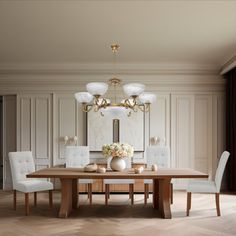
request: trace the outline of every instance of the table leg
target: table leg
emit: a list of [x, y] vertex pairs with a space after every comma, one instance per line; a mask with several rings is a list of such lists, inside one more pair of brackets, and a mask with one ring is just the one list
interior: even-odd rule
[[73, 179], [60, 179], [61, 183], [61, 204], [59, 213], [59, 217], [62, 218], [67, 218], [70, 214], [72, 210], [72, 187]]
[[171, 179], [166, 179], [167, 178], [163, 179], [159, 179], [159, 209], [163, 218], [167, 219], [171, 219], [172, 218], [171, 214], [170, 201], [170, 183]]
[[154, 209], [158, 209], [159, 207], [159, 195], [158, 197], [159, 191], [159, 180], [157, 179], [153, 179], [153, 207]]
[[72, 207], [73, 209], [77, 209], [78, 203], [78, 181], [77, 179], [73, 179], [72, 182]]

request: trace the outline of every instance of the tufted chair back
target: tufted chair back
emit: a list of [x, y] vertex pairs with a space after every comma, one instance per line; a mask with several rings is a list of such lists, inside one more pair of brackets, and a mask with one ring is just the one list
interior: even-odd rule
[[22, 181], [27, 180], [26, 175], [30, 173], [35, 171], [35, 165], [33, 157], [31, 151], [24, 151], [20, 152], [9, 152], [9, 157], [11, 170], [12, 176], [13, 186], [14, 190], [18, 182]]
[[230, 153], [226, 151], [224, 151], [221, 156], [220, 161], [219, 160], [218, 166], [216, 171], [215, 180], [216, 187], [218, 192], [220, 192], [221, 184], [225, 168], [226, 165], [229, 157]]
[[148, 146], [145, 151], [145, 156], [147, 163], [147, 167], [150, 168], [152, 164], [157, 164], [157, 166], [163, 168], [161, 167], [166, 168], [170, 167], [170, 152], [169, 147], [165, 146]]
[[90, 163], [89, 156], [89, 147], [87, 146], [67, 146], [66, 149], [65, 153], [66, 167], [83, 167]]

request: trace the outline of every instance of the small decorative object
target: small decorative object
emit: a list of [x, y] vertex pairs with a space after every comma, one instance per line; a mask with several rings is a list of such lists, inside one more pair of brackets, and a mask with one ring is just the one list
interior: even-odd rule
[[76, 136], [74, 136], [73, 139], [75, 145], [76, 145], [78, 141], [78, 137]]
[[98, 167], [97, 164], [93, 163], [91, 163], [89, 164], [84, 167], [84, 171], [87, 172], [93, 172], [97, 171]]
[[68, 136], [64, 136], [64, 141], [65, 145], [66, 145], [69, 139]]
[[98, 167], [97, 172], [100, 173], [105, 173], [106, 172], [106, 168], [102, 167]]
[[134, 172], [135, 174], [139, 174], [143, 172], [144, 168], [142, 167], [136, 167], [138, 168], [134, 168]]
[[109, 145], [107, 144], [103, 145], [102, 150], [104, 156], [107, 157], [112, 157], [110, 164], [111, 169], [115, 171], [121, 171], [125, 169], [126, 167], [126, 163], [124, 159], [126, 157], [130, 158], [133, 156], [134, 150], [132, 146], [128, 144], [124, 144], [114, 143]]
[[154, 163], [151, 167], [152, 172], [153, 171], [157, 171], [157, 165], [155, 164]]
[[161, 141], [160, 137], [154, 136], [153, 138], [152, 136], [150, 140], [151, 144], [152, 145], [160, 145], [160, 139]]

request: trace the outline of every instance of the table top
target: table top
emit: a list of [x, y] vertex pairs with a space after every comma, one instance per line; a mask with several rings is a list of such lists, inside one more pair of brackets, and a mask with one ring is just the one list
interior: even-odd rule
[[112, 171], [108, 171], [105, 173], [89, 172], [85, 172], [80, 168], [57, 168], [53, 167], [51, 168], [42, 169], [27, 175], [28, 178], [57, 178], [90, 179], [152, 179], [175, 178], [208, 178], [208, 175], [204, 173], [192, 169], [184, 168], [161, 168], [156, 171], [152, 171], [146, 168], [142, 173], [138, 174], [134, 174], [134, 169], [127, 169], [121, 172]]

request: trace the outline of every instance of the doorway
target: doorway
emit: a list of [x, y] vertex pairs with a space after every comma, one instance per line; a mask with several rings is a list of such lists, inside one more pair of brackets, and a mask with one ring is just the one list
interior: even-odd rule
[[0, 189], [3, 189], [8, 190], [12, 189], [12, 181], [11, 174], [10, 165], [8, 157], [8, 153], [12, 151], [16, 151], [16, 95], [3, 95], [5, 96], [0, 96]]
[[3, 189], [3, 98], [4, 97], [0, 96], [0, 189]]

